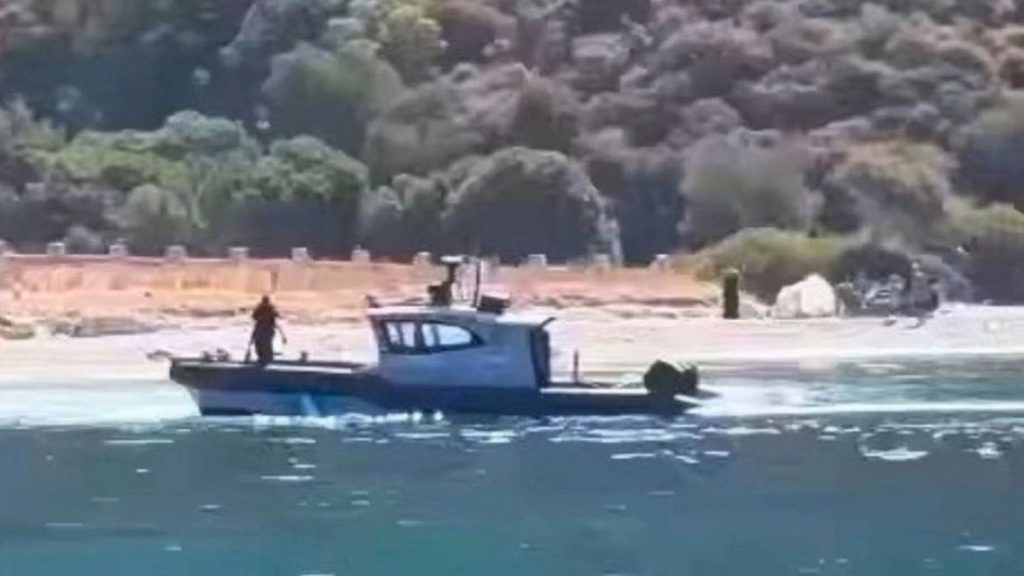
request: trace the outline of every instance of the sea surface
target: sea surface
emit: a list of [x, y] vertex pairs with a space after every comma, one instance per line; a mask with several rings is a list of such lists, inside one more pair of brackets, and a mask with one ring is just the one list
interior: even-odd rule
[[87, 380], [36, 378], [0, 385], [0, 575], [446, 575], [810, 575], [1024, 575], [1024, 358], [1004, 356], [920, 360], [781, 362], [760, 366], [709, 366], [705, 381], [721, 396], [688, 416], [672, 420], [652, 418], [476, 419], [406, 415], [372, 419], [355, 415], [319, 420], [200, 420], [183, 391], [166, 382], [121, 375]]

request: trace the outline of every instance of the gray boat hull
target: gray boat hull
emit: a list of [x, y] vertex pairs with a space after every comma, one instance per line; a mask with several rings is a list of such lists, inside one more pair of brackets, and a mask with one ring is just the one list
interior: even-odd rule
[[202, 414], [212, 416], [266, 415], [271, 416], [327, 416], [351, 413], [368, 414], [421, 411], [426, 412], [529, 416], [646, 414], [671, 416], [680, 414], [700, 401], [689, 397], [651, 394], [642, 388], [615, 388], [554, 383], [542, 389], [517, 389], [485, 387], [410, 386], [396, 386], [382, 379], [372, 368], [359, 364], [285, 362], [264, 367], [246, 363], [177, 359], [172, 362], [170, 378], [188, 389]]

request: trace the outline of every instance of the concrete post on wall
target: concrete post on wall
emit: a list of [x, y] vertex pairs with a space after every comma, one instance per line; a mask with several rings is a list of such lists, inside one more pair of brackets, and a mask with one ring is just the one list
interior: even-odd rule
[[369, 251], [364, 249], [360, 247], [356, 247], [352, 252], [351, 257], [351, 262], [354, 264], [367, 264], [371, 263], [371, 255]]
[[61, 242], [52, 242], [48, 244], [47, 243], [46, 252], [47, 257], [52, 258], [63, 258], [67, 256], [67, 251], [65, 243]]
[[290, 261], [285, 265], [280, 267], [276, 287], [280, 291], [308, 290], [312, 288], [315, 274], [315, 269], [310, 251], [305, 247], [292, 247], [290, 255]]
[[[227, 255], [228, 261], [233, 265], [233, 269], [229, 273], [231, 279], [230, 282], [231, 289], [238, 292], [247, 292], [252, 290], [251, 284], [255, 280], [249, 273], [249, 268], [243, 265], [248, 261], [249, 251], [248, 247], [242, 246], [233, 246], [228, 248]], [[259, 275], [255, 275], [257, 280]]]
[[527, 268], [535, 270], [545, 270], [548, 266], [548, 261], [545, 254], [532, 254], [527, 257], [526, 266]]
[[124, 242], [115, 242], [108, 247], [108, 256], [113, 259], [120, 260], [127, 258], [129, 255], [129, 250], [127, 246]]
[[111, 290], [125, 290], [130, 285], [131, 277], [128, 267], [123, 265], [129, 256], [129, 251], [126, 243], [122, 240], [118, 240], [108, 246], [108, 257], [113, 264], [119, 264], [111, 267], [111, 277], [109, 286]]
[[249, 258], [249, 248], [245, 246], [236, 246], [228, 248], [228, 259], [235, 264], [241, 264], [246, 262]]
[[657, 254], [653, 260], [649, 268], [653, 271], [662, 273], [671, 271], [671, 260], [668, 254]]
[[308, 264], [312, 262], [312, 258], [307, 247], [294, 247], [291, 251], [291, 262], [297, 264]]
[[[164, 257], [164, 262], [171, 265], [176, 265], [181, 264], [186, 260], [188, 256], [186, 247], [182, 245], [170, 245], [165, 248]], [[177, 291], [183, 290], [185, 286], [185, 270], [181, 267], [173, 266], [171, 276], [172, 288]]]
[[166, 247], [164, 254], [164, 260], [171, 263], [180, 263], [186, 259], [188, 255], [186, 247], [182, 245], [171, 245]]
[[433, 258], [431, 252], [418, 252], [414, 257], [412, 263], [415, 268], [420, 269], [426, 269], [432, 267]]
[[612, 269], [612, 260], [610, 255], [606, 254], [597, 254], [592, 258], [591, 265], [593, 270], [599, 273], [609, 273]]

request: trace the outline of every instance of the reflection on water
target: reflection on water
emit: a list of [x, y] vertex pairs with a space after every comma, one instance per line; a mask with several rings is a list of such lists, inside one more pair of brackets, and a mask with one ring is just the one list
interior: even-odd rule
[[[1018, 574], [1024, 571], [1024, 409], [1024, 390], [1012, 361], [998, 364], [834, 367], [829, 370], [764, 369], [758, 374], [721, 367], [714, 376], [724, 402], [697, 414], [671, 421], [648, 418], [499, 419], [341, 418], [292, 422], [276, 420], [200, 421], [189, 418], [109, 426], [11, 427], [0, 431], [0, 575], [75, 574], [514, 574]], [[146, 403], [140, 392], [131, 389], [118, 409], [128, 413], [130, 402]], [[155, 404], [170, 404], [170, 391], [149, 386]], [[115, 386], [103, 398], [118, 398]]]

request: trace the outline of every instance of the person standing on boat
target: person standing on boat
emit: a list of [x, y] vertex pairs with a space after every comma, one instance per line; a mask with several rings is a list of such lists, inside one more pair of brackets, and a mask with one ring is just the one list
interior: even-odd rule
[[287, 339], [283, 331], [277, 323], [280, 316], [278, 312], [271, 302], [269, 296], [264, 296], [252, 313], [254, 324], [250, 345], [255, 347], [258, 362], [261, 366], [265, 366], [272, 362], [274, 357], [273, 342], [277, 333], [281, 334], [283, 344], [287, 345]]

